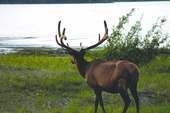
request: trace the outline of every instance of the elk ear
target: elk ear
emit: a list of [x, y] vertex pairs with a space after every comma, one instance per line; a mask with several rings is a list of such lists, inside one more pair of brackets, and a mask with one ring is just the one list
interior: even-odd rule
[[76, 64], [76, 60], [74, 56], [73, 56], [71, 60], [72, 65], [73, 64]]

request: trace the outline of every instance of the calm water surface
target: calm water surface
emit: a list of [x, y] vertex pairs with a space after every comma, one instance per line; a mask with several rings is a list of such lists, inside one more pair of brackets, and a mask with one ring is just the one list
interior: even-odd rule
[[104, 29], [103, 20], [106, 20], [108, 25], [109, 30], [109, 34], [111, 34], [111, 29], [113, 25], [117, 25], [118, 21], [121, 16], [126, 14], [133, 8], [137, 8], [137, 9], [131, 18], [129, 23], [126, 27], [125, 31], [127, 31], [131, 25], [135, 23], [136, 21], [140, 19], [141, 15], [144, 14], [142, 21], [142, 34], [145, 34], [147, 30], [151, 28], [152, 24], [156, 22], [157, 18], [160, 17], [166, 16], [168, 21], [163, 29], [165, 32], [169, 32], [170, 26], [170, 2], [125, 2], [121, 3], [97, 4], [54, 4], [32, 5], [0, 5], [0, 54], [10, 52], [14, 49], [29, 47], [35, 47], [56, 48], [60, 47], [55, 43], [55, 36], [57, 33], [57, 29], [58, 21], [60, 20], [62, 21], [61, 26], [66, 28], [66, 35], [68, 39], [67, 41], [70, 46], [78, 46], [81, 41], [85, 47], [93, 44], [97, 42], [99, 32], [102, 36], [104, 33]]

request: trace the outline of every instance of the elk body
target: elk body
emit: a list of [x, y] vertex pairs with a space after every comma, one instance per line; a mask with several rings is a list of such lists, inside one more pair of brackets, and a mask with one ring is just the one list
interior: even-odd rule
[[119, 60], [105, 61], [100, 59], [94, 60], [90, 62], [87, 62], [84, 58], [85, 53], [90, 49], [91, 49], [99, 45], [107, 39], [108, 39], [108, 30], [106, 22], [104, 20], [105, 33], [102, 39], [100, 39], [100, 34], [99, 37], [99, 42], [91, 46], [84, 49], [83, 50], [82, 45], [80, 45], [81, 47], [80, 51], [78, 51], [70, 47], [69, 46], [69, 45], [64, 43], [62, 39], [67, 39], [65, 35], [65, 29], [64, 27], [62, 35], [60, 32], [60, 27], [61, 21], [59, 21], [58, 26], [58, 34], [60, 38], [60, 41], [58, 41], [57, 36], [56, 34], [56, 41], [58, 45], [69, 52], [69, 54], [73, 57], [71, 62], [76, 65], [78, 70], [82, 77], [86, 79], [87, 84], [93, 89], [96, 96], [95, 97], [95, 113], [97, 113], [98, 104], [100, 103], [100, 105], [104, 113], [106, 112], [104, 106], [102, 98], [102, 91], [108, 92], [114, 94], [119, 92], [125, 104], [124, 106], [123, 113], [126, 113], [127, 110], [131, 101], [128, 94], [127, 89], [129, 88], [132, 95], [134, 99], [135, 100], [137, 113], [139, 113], [139, 98], [137, 92], [137, 85], [139, 77], [139, 70], [137, 66], [133, 63], [125, 60]]

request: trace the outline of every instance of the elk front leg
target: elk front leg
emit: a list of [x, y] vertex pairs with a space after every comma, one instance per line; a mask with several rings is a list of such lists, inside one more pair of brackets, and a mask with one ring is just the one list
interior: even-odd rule
[[96, 93], [95, 102], [95, 113], [97, 113], [98, 104], [100, 101], [100, 106], [102, 107], [103, 113], [106, 113], [103, 102], [101, 92], [102, 94], [101, 90], [98, 90], [94, 89], [95, 95]]
[[95, 97], [95, 113], [97, 113], [97, 110], [99, 101], [97, 97], [97, 94]]

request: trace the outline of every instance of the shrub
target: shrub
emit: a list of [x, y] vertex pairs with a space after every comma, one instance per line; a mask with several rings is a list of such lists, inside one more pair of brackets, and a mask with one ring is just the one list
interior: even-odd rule
[[147, 35], [141, 35], [141, 29], [142, 31], [141, 25], [141, 21], [143, 14], [141, 17], [135, 24], [131, 26], [130, 31], [128, 31], [126, 35], [124, 32], [124, 27], [129, 21], [130, 16], [132, 16], [132, 15], [135, 10], [136, 9], [132, 9], [128, 14], [119, 18], [119, 22], [117, 26], [113, 26], [111, 36], [110, 34], [111, 41], [106, 44], [104, 48], [104, 51], [103, 58], [109, 60], [113, 60], [111, 59], [118, 60], [128, 60], [137, 64], [137, 65], [142, 64], [144, 64], [154, 59], [155, 59], [156, 56], [160, 54], [169, 53], [167, 50], [169, 46], [168, 45], [168, 39], [169, 37], [167, 33], [163, 33], [162, 28], [162, 27], [166, 21], [167, 21], [165, 17], [161, 18], [162, 19], [158, 18], [157, 20], [153, 25], [151, 29], [145, 34]]

